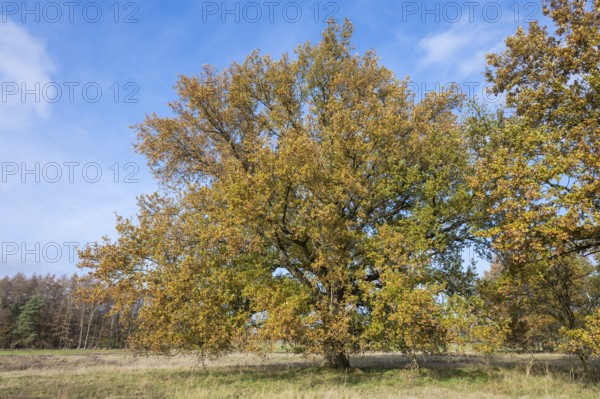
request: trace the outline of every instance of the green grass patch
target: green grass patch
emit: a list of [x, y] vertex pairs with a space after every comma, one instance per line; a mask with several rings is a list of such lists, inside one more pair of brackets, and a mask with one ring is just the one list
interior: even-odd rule
[[[600, 387], [590, 379], [574, 379], [568, 369], [569, 361], [553, 358], [551, 366], [543, 359], [547, 367], [532, 368], [528, 376], [523, 364], [527, 357], [501, 358], [494, 362], [476, 362], [471, 359], [461, 364], [454, 359], [439, 357], [415, 370], [396, 365], [382, 357], [382, 366], [356, 368], [346, 371], [337, 371], [308, 365], [292, 366], [279, 363], [271, 364], [258, 363], [248, 366], [236, 366], [225, 360], [206, 367], [186, 366], [174, 360], [172, 364], [166, 364], [155, 358], [132, 358], [119, 352], [90, 352], [87, 358], [77, 359], [77, 364], [66, 354], [49, 357], [45, 355], [24, 359], [18, 355], [2, 357], [0, 363], [8, 360], [23, 361], [23, 368], [0, 373], [0, 399], [39, 398], [219, 398], [394, 398], [402, 397], [423, 398], [566, 398], [597, 399], [600, 395]], [[241, 354], [235, 361], [245, 358]]]

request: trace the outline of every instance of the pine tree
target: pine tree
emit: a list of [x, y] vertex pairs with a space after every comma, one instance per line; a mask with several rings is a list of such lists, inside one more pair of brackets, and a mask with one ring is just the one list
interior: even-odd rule
[[34, 296], [24, 305], [20, 311], [13, 333], [17, 340], [13, 343], [13, 347], [30, 348], [38, 345], [37, 339], [40, 334], [41, 326], [40, 321], [42, 314], [42, 299], [38, 296]]

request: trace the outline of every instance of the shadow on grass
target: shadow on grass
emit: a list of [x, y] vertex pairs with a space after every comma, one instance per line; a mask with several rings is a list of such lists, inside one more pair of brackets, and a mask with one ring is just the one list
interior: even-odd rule
[[430, 379], [438, 381], [448, 381], [457, 380], [475, 383], [476, 382], [487, 382], [491, 379], [497, 378], [497, 373], [501, 370], [496, 367], [489, 368], [485, 370], [479, 369], [468, 369], [446, 368], [440, 368], [437, 367], [420, 370], [420, 375], [426, 379]]
[[238, 385], [262, 383], [268, 385], [277, 382], [296, 384], [300, 383], [307, 387], [317, 387], [323, 385], [341, 385], [350, 386], [386, 384], [403, 381], [412, 385], [425, 385], [433, 381], [444, 382], [460, 381], [470, 383], [484, 383], [495, 377], [494, 376], [500, 369], [496, 367], [488, 367], [484, 370], [473, 367], [463, 368], [455, 367], [444, 367], [437, 365], [433, 367], [422, 367], [416, 370], [407, 368], [408, 362], [404, 362], [400, 367], [387, 364], [383, 367], [379, 366], [370, 366], [345, 370], [337, 370], [300, 363], [296, 367], [289, 365], [289, 367], [274, 365], [213, 368], [189, 370], [178, 370], [173, 372], [179, 378], [192, 378], [209, 381], [214, 379], [225, 385]]
[[[411, 385], [426, 385], [432, 381], [450, 384], [457, 382], [471, 384], [483, 384], [503, 378], [504, 372], [525, 376], [530, 359], [521, 355], [515, 356], [510, 355], [489, 357], [479, 355], [459, 356], [421, 356], [418, 360], [420, 368], [416, 370], [410, 369], [411, 359], [403, 355], [381, 355], [381, 357], [371, 355], [363, 357], [357, 356], [351, 359], [352, 369], [346, 370], [334, 370], [318, 366], [318, 362], [294, 362], [257, 365], [199, 368], [192, 370], [179, 370], [174, 372], [183, 378], [218, 379], [221, 383], [230, 384], [261, 383], [267, 384], [276, 381], [293, 384], [303, 381], [308, 388], [326, 384], [353, 386], [361, 385], [384, 384], [403, 381]], [[596, 372], [584, 376], [573, 359], [566, 357], [549, 358], [545, 357], [534, 358], [534, 366], [529, 369], [530, 376], [537, 377], [549, 375], [558, 376], [565, 380], [577, 381], [585, 386], [595, 387], [600, 381], [600, 374]]]

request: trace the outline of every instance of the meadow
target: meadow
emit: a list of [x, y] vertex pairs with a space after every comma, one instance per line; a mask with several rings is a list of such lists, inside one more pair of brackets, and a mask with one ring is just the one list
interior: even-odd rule
[[507, 354], [486, 356], [470, 354], [418, 357], [418, 369], [413, 366], [409, 358], [395, 354], [369, 354], [353, 357], [351, 361], [353, 368], [346, 371], [330, 370], [319, 366], [320, 358], [308, 358], [288, 353], [275, 353], [264, 356], [234, 354], [201, 363], [197, 356], [183, 355], [169, 357], [149, 356], [136, 356], [124, 351], [61, 350], [49, 351], [0, 351], [0, 399], [62, 398], [311, 398], [500, 398], [600, 398], [600, 384], [594, 375], [582, 377], [577, 359], [557, 354]]

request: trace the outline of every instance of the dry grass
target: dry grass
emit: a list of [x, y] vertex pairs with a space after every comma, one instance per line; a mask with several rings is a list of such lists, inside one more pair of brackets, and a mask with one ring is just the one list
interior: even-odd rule
[[318, 367], [320, 359], [308, 359], [292, 354], [274, 354], [264, 357], [240, 354], [233, 354], [201, 365], [194, 356], [159, 357], [136, 357], [125, 352], [105, 351], [33, 351], [29, 352], [0, 352], [0, 398], [20, 399], [29, 398], [287, 398], [496, 398], [600, 398], [600, 388], [590, 378], [582, 379], [574, 372], [579, 366], [575, 359], [556, 355], [536, 355], [532, 363], [531, 356], [522, 355], [470, 356], [437, 356], [419, 358], [419, 370], [409, 369], [410, 361], [402, 355], [371, 354], [352, 358], [353, 369], [345, 372], [328, 370]]

